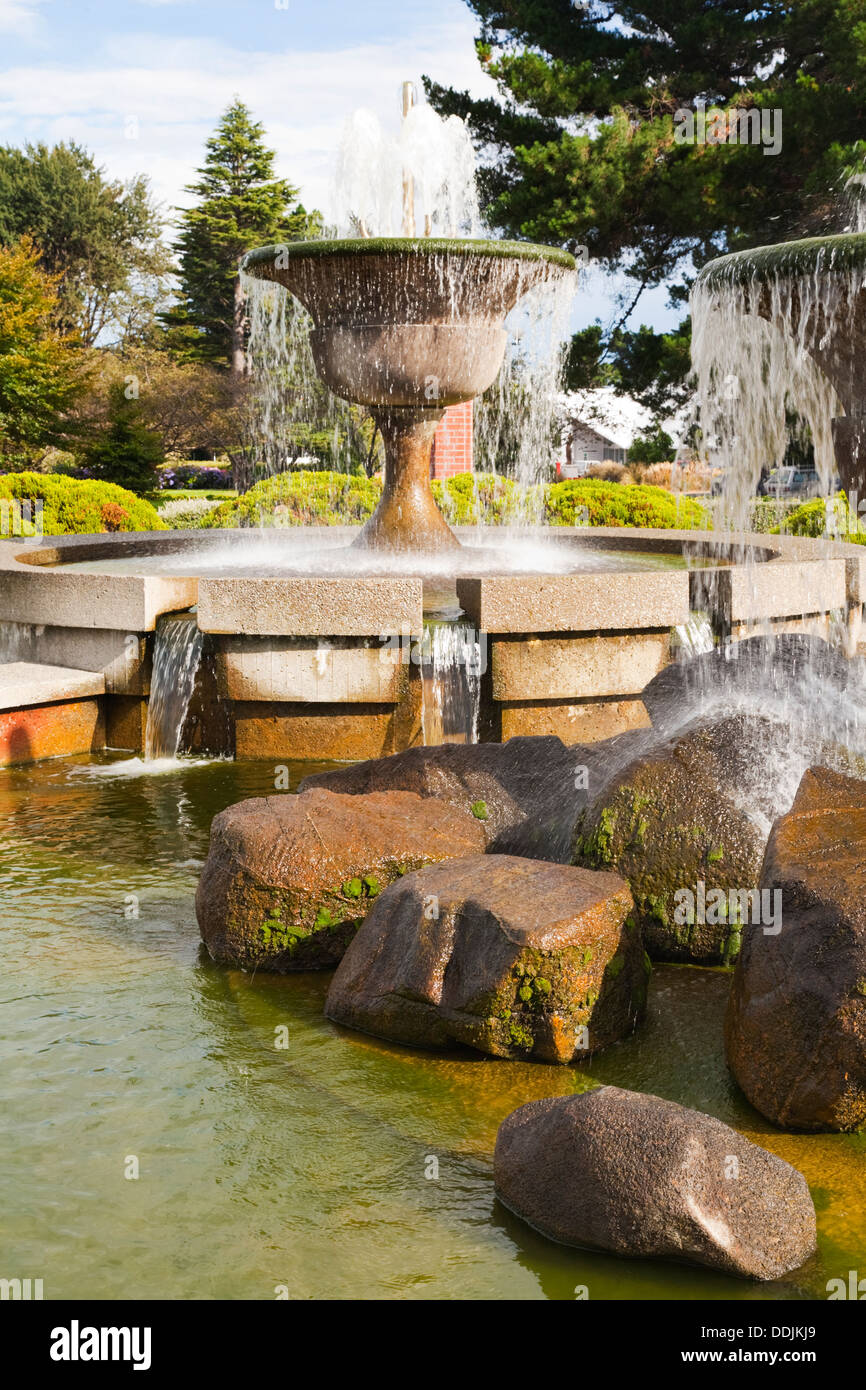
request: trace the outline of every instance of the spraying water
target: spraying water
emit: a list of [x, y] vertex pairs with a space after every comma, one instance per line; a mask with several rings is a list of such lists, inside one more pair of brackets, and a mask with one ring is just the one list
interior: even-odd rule
[[145, 761], [177, 758], [179, 753], [182, 733], [200, 663], [203, 637], [193, 613], [163, 615], [157, 623], [145, 739]]

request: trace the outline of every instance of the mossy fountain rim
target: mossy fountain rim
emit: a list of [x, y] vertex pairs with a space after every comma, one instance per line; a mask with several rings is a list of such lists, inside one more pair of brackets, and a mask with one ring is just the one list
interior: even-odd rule
[[374, 237], [370, 238], [349, 238], [319, 239], [268, 245], [249, 250], [241, 261], [241, 269], [255, 277], [258, 268], [271, 262], [277, 254], [293, 259], [319, 256], [412, 255], [424, 254], [431, 255], [482, 256], [533, 261], [545, 261], [569, 270], [576, 269], [575, 257], [563, 249], [530, 242], [490, 239], [420, 237]]
[[759, 283], [773, 279], [792, 279], [809, 275], [866, 269], [866, 233], [843, 233], [773, 244], [735, 252], [712, 260], [700, 271], [695, 288], [712, 290]]

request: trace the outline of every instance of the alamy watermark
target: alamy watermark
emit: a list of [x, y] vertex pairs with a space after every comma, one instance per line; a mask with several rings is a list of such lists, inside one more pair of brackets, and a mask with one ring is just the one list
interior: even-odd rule
[[782, 927], [782, 891], [767, 889], [715, 888], [708, 890], [704, 881], [700, 880], [691, 888], [679, 888], [674, 895], [675, 906], [674, 919], [676, 925], [760, 925], [765, 935], [779, 935]]
[[44, 535], [44, 503], [42, 499], [0, 499], [0, 539], [19, 538], [26, 540], [41, 540]]
[[708, 107], [700, 103], [694, 108], [679, 108], [674, 113], [674, 140], [676, 145], [747, 145], [762, 147], [765, 156], [776, 156], [781, 152], [783, 141], [783, 110], [776, 108], [734, 108]]

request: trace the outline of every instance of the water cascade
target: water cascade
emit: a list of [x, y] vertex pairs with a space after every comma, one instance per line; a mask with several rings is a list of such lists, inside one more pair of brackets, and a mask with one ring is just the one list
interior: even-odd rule
[[181, 738], [201, 659], [203, 635], [199, 629], [194, 613], [165, 614], [157, 621], [145, 741], [145, 760], [176, 759], [180, 751]]
[[692, 295], [693, 353], [703, 434], [712, 462], [725, 468], [729, 521], [738, 529], [748, 529], [748, 508], [762, 469], [782, 464], [795, 425], [808, 424], [823, 494], [830, 495], [837, 470], [844, 488], [862, 495], [866, 434], [861, 428], [866, 389], [861, 346], [866, 301], [863, 270], [866, 263], [866, 235], [843, 235], [791, 243], [731, 255], [711, 263], [700, 275]]
[[421, 648], [422, 713], [423, 742], [426, 746], [447, 743], [478, 743], [481, 677], [483, 670], [483, 652], [478, 633], [470, 626], [458, 622], [426, 623]]

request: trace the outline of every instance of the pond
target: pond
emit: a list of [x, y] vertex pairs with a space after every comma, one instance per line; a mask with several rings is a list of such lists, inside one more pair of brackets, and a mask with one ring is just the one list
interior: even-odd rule
[[[742, 1299], [824, 1297], [827, 1280], [863, 1265], [866, 1248], [865, 1136], [792, 1136], [776, 1132], [740, 1099], [724, 1067], [721, 1030], [729, 977], [722, 971], [662, 965], [653, 974], [648, 1021], [639, 1033], [577, 1069], [484, 1059], [470, 1052], [422, 1053], [343, 1031], [322, 1017], [329, 975], [250, 976], [212, 964], [200, 945], [193, 899], [213, 814], [242, 797], [275, 793], [272, 763], [167, 764], [159, 775], [110, 756], [58, 760], [0, 771], [0, 908], [3, 997], [2, 1273], [43, 1279], [45, 1298], [272, 1299], [283, 1289], [293, 1298], [570, 1299], [585, 1285], [591, 1299]], [[491, 1157], [497, 1126], [518, 1104], [604, 1082], [650, 1091], [716, 1114], [802, 1169], [818, 1207], [820, 1252], [805, 1268], [774, 1285], [753, 1285], [683, 1265], [627, 1261], [555, 1246], [518, 1221], [494, 1198]], [[315, 766], [292, 766], [291, 787]]]

